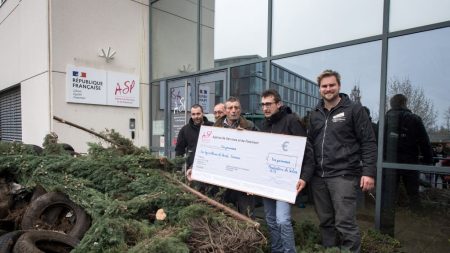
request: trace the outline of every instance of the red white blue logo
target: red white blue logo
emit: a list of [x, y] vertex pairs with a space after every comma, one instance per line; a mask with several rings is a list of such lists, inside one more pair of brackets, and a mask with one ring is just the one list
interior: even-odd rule
[[84, 78], [88, 77], [86, 75], [86, 72], [72, 71], [72, 75], [76, 77], [80, 77]]

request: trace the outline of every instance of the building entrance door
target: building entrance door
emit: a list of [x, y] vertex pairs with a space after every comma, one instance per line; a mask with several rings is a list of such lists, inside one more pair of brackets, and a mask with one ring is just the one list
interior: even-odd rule
[[171, 158], [175, 157], [175, 148], [177, 141], [178, 134], [182, 127], [188, 123], [190, 118], [190, 108], [195, 104], [200, 104], [203, 108], [204, 115], [211, 121], [214, 121], [213, 109], [215, 104], [224, 101], [226, 75], [226, 71], [222, 71], [218, 72], [187, 77], [182, 79], [170, 80], [167, 83], [167, 116], [166, 120], [168, 127], [166, 135], [168, 137], [165, 142], [167, 148], [166, 152]]

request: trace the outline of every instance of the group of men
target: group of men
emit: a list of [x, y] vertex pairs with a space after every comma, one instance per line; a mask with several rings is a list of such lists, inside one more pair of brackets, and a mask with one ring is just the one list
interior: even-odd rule
[[[331, 70], [325, 70], [317, 78], [320, 94], [322, 98], [316, 108], [311, 112], [308, 130], [302, 123], [299, 118], [288, 106], [284, 106], [278, 91], [271, 89], [264, 91], [261, 95], [261, 106], [265, 118], [261, 127], [262, 132], [301, 136], [307, 137], [301, 174], [297, 184], [297, 192], [302, 191], [308, 183], [314, 200], [315, 209], [319, 219], [323, 247], [338, 247], [355, 252], [360, 252], [361, 238], [358, 226], [356, 222], [356, 202], [358, 190], [368, 191], [373, 189], [376, 168], [377, 152], [376, 142], [370, 119], [363, 107], [359, 104], [352, 102], [346, 94], [340, 93], [341, 81], [339, 73]], [[209, 122], [203, 114], [203, 109], [199, 104], [191, 107], [191, 118], [188, 124], [181, 129], [178, 138], [176, 148], [176, 155], [181, 156], [188, 152], [192, 152], [187, 161], [188, 168], [192, 165], [194, 157], [200, 126], [204, 125], [254, 131], [258, 131], [254, 124], [241, 116], [241, 105], [237, 98], [231, 97], [224, 104], [219, 104], [214, 107], [215, 123]], [[265, 217], [268, 226], [271, 239], [271, 252], [296, 252], [293, 229], [291, 222], [291, 205], [286, 202], [267, 198], [263, 198]], [[229, 193], [240, 212], [253, 217], [254, 200], [253, 196], [246, 193], [230, 190]], [[190, 180], [191, 168], [186, 172]]]

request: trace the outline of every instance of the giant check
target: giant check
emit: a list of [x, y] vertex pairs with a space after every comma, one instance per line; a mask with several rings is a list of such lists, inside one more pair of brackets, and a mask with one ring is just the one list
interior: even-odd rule
[[215, 127], [201, 126], [192, 172], [192, 179], [270, 198], [295, 203], [296, 195], [296, 185], [300, 177], [301, 168], [306, 142], [305, 137], [266, 133]]

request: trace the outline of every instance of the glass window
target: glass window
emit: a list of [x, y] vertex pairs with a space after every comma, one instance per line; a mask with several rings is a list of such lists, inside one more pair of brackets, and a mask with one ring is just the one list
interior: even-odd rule
[[229, 58], [236, 58], [242, 61], [260, 58], [267, 56], [267, 34], [268, 4], [267, 0], [248, 0], [244, 1], [238, 0], [215, 0], [214, 41], [214, 60]]
[[253, 115], [254, 114], [263, 114], [259, 105], [260, 101], [260, 96], [264, 89], [265, 80], [265, 63], [258, 63], [245, 65], [231, 68], [230, 92], [230, 96], [233, 96], [239, 98], [241, 103], [241, 113]]
[[[319, 98], [318, 88], [312, 88], [316, 86], [316, 76], [326, 69], [332, 69], [337, 71], [341, 74], [342, 82], [341, 91], [350, 95], [351, 91], [355, 86], [359, 86], [361, 96], [360, 102], [371, 110], [374, 121], [378, 120], [380, 86], [381, 48], [381, 41], [376, 41], [342, 48], [286, 58], [274, 61], [274, 63], [306, 79], [303, 90], [311, 97]], [[313, 99], [306, 101], [302, 98], [301, 104], [311, 107], [315, 107], [316, 103]]]
[[450, 218], [448, 207], [448, 197], [443, 197], [448, 193], [450, 185], [447, 183], [440, 188], [433, 188], [424, 185], [435, 185], [435, 178], [440, 182], [449, 175], [448, 174], [436, 173], [428, 173], [415, 170], [399, 169], [383, 169], [383, 173], [381, 205], [381, 224], [380, 231], [396, 238], [400, 242], [402, 252], [448, 252], [448, 222]]
[[[386, 91], [386, 106], [383, 157], [385, 162], [397, 163], [400, 168], [396, 169], [388, 168], [383, 169], [383, 182], [381, 230], [398, 238], [404, 247], [404, 252], [415, 251], [418, 247], [430, 252], [444, 252], [448, 247], [448, 237], [441, 232], [446, 230], [445, 224], [450, 218], [447, 205], [442, 207], [441, 203], [448, 203], [448, 198], [442, 197], [448, 192], [450, 180], [450, 103], [448, 98], [450, 55], [450, 28], [444, 28], [390, 39], [388, 57], [388, 75]], [[415, 164], [436, 165], [436, 172], [413, 170], [401, 164]], [[423, 238], [422, 234], [427, 234], [427, 238]], [[433, 238], [431, 245], [428, 238]], [[412, 231], [405, 235], [404, 231]]]
[[184, 1], [168, 0], [166, 1], [158, 1], [152, 5], [152, 50], [153, 54], [152, 61], [152, 69], [153, 79], [197, 71], [197, 51], [198, 11], [198, 5], [197, 0], [191, 1]]
[[390, 10], [389, 31], [395, 31], [441, 22], [450, 20], [450, 1], [446, 0], [429, 0], [425, 1], [421, 0], [390, 0]]
[[[316, 78], [324, 69], [332, 69], [338, 71], [341, 75], [341, 91], [350, 95], [351, 90], [359, 84], [361, 97], [360, 99], [361, 103], [371, 109], [373, 114], [378, 115], [380, 92], [381, 60], [381, 41], [374, 42], [366, 43], [335, 49], [280, 59], [273, 62], [280, 68], [290, 72], [302, 79], [302, 88], [299, 113], [302, 118], [303, 122], [307, 123], [308, 112], [312, 110], [316, 106], [320, 96], [317, 87]], [[375, 201], [370, 195], [360, 194], [357, 199], [358, 213], [358, 222], [362, 228], [373, 227], [375, 218]]]
[[274, 55], [292, 52], [355, 39], [381, 34], [382, 32], [383, 8], [383, 1], [363, 0], [329, 1], [289, 0], [282, 1], [273, 1], [273, 45], [272, 49]]
[[152, 101], [151, 114], [152, 119], [151, 132], [152, 134], [150, 148], [153, 154], [164, 155], [164, 151], [165, 141], [164, 137], [165, 121], [165, 96], [166, 98], [165, 89], [165, 82], [156, 82], [151, 84], [151, 97]]
[[[446, 28], [407, 36], [397, 37], [389, 40], [388, 69], [388, 79], [386, 93], [387, 108], [391, 110], [392, 104], [396, 106], [397, 99], [393, 98], [395, 94], [402, 94], [407, 98], [406, 107], [410, 109], [412, 113], [416, 114], [421, 117], [424, 126], [432, 143], [440, 142], [443, 138], [440, 133], [444, 130], [449, 131], [450, 105], [448, 98], [448, 92], [442, 92], [448, 89], [448, 85], [450, 82], [449, 70], [450, 62], [450, 28]], [[390, 99], [394, 99], [391, 104]]]
[[201, 46], [200, 50], [201, 56], [201, 62], [200, 66], [202, 70], [212, 68], [214, 67], [214, 0], [202, 0], [201, 3], [202, 5], [200, 10], [201, 12]]

